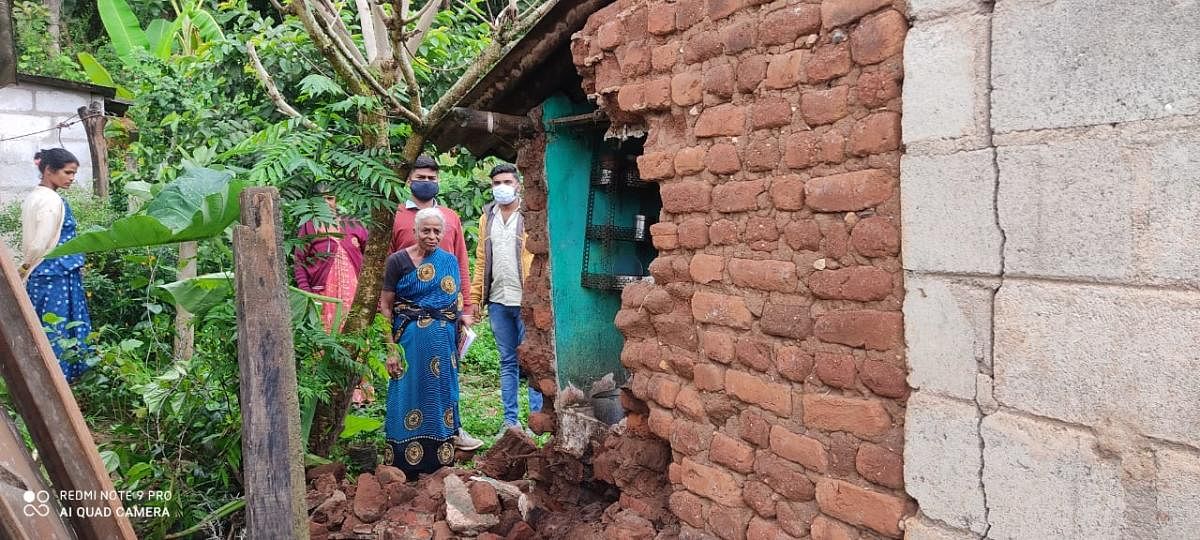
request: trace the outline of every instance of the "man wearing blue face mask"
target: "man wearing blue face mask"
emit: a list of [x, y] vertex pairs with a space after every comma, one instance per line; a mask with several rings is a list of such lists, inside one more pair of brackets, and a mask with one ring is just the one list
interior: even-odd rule
[[[520, 178], [516, 166], [504, 162], [494, 167], [490, 173], [494, 202], [484, 206], [479, 224], [479, 240], [476, 251], [475, 271], [470, 293], [472, 304], [487, 306], [488, 316], [501, 355], [500, 370], [501, 394], [504, 411], [504, 429], [519, 425], [518, 404], [519, 368], [516, 351], [524, 336], [524, 327], [520, 312], [521, 308], [523, 281], [528, 274], [534, 256], [525, 249], [526, 234], [520, 208]], [[541, 411], [542, 396], [535, 388], [529, 387], [530, 412]]]
[[[445, 227], [439, 247], [455, 256], [459, 265], [461, 282], [470, 282], [468, 271], [469, 262], [462, 224], [459, 215], [452, 209], [438, 205], [436, 201], [440, 186], [438, 176], [439, 166], [435, 159], [427, 155], [420, 155], [413, 163], [409, 173], [407, 184], [410, 188], [411, 198], [396, 212], [392, 232], [392, 241], [389, 253], [395, 253], [416, 243], [413, 220], [419, 210], [431, 207], [439, 207], [445, 219]], [[476, 304], [465, 294], [462, 315], [464, 325], [469, 326], [473, 324]]]

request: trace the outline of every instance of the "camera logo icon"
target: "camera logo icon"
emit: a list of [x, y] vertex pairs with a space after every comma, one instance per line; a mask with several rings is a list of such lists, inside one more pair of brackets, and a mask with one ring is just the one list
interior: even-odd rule
[[50, 498], [49, 492], [45, 491], [39, 491], [37, 492], [26, 490], [23, 495], [23, 499], [26, 504], [22, 507], [23, 514], [27, 517], [45, 517], [49, 515], [50, 509], [48, 502]]

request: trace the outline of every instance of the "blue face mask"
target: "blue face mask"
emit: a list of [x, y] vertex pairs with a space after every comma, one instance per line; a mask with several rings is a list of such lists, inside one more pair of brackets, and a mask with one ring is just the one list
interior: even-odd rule
[[410, 187], [410, 189], [413, 197], [418, 200], [425, 201], [431, 200], [438, 195], [440, 187], [438, 182], [430, 181], [412, 181]]

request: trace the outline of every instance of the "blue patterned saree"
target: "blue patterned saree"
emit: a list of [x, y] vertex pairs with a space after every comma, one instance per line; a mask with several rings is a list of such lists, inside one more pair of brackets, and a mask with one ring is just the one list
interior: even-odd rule
[[[85, 290], [82, 281], [82, 271], [85, 261], [83, 254], [75, 254], [44, 260], [33, 269], [26, 283], [26, 291], [40, 320], [48, 313], [54, 313], [59, 320], [48, 327], [47, 336], [68, 382], [75, 382], [88, 368], [86, 361], [91, 352], [86, 340], [92, 329]], [[77, 223], [69, 204], [63, 198], [64, 216], [58, 246], [76, 237]]]
[[423, 260], [421, 264], [401, 277], [395, 287], [396, 299], [393, 309], [393, 336], [404, 352], [403, 374], [389, 382], [386, 415], [386, 434], [393, 464], [414, 478], [417, 473], [428, 473], [453, 463], [455, 452], [451, 439], [460, 428], [457, 344], [459, 317], [462, 299], [457, 260], [453, 255], [439, 248]]

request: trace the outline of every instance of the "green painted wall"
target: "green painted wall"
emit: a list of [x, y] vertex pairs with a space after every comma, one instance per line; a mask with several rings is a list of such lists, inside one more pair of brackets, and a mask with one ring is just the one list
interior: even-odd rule
[[[548, 229], [550, 249], [551, 293], [553, 304], [558, 385], [564, 388], [568, 382], [587, 391], [592, 382], [612, 371], [619, 385], [625, 382], [627, 375], [619, 361], [624, 339], [612, 321], [620, 307], [620, 291], [605, 291], [585, 288], [580, 285], [585, 245], [586, 215], [590, 173], [594, 150], [603, 141], [598, 130], [556, 129], [547, 124], [549, 136], [545, 157], [548, 198]], [[563, 96], [554, 96], [542, 105], [545, 120], [589, 112], [594, 108], [589, 105], [573, 103]], [[594, 251], [590, 257], [595, 258], [600, 254]]]

